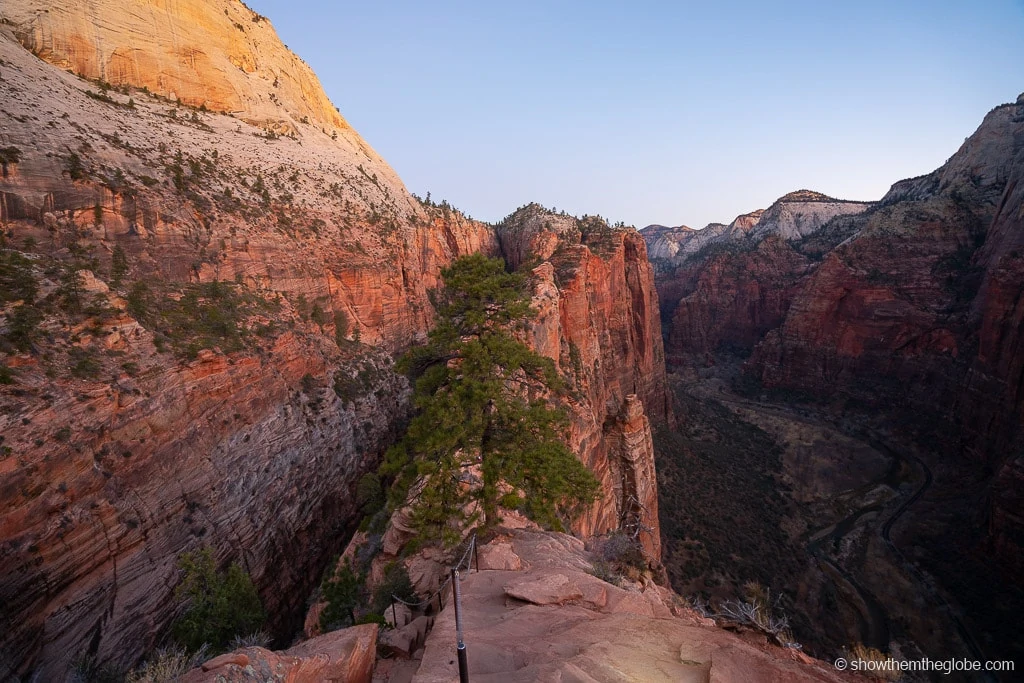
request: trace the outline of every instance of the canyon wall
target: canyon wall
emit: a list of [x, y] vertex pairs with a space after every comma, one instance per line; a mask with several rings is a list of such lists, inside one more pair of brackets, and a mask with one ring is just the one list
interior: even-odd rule
[[[0, 218], [4, 239], [4, 295], [0, 300], [0, 435], [0, 601], [5, 627], [0, 634], [0, 677], [35, 673], [54, 681], [80, 656], [124, 667], [154, 646], [175, 613], [176, 556], [184, 551], [210, 545], [221, 563], [239, 560], [255, 579], [277, 634], [287, 634], [355, 512], [354, 482], [393, 440], [408, 412], [408, 382], [391, 371], [391, 354], [426, 334], [432, 314], [426, 293], [439, 282], [440, 269], [460, 254], [498, 251], [492, 228], [450, 211], [419, 206], [388, 167], [353, 132], [292, 116], [284, 105], [273, 110], [295, 124], [287, 136], [227, 115], [187, 108], [151, 94], [156, 85], [132, 71], [98, 74], [131, 88], [104, 89], [36, 59], [19, 44], [10, 29], [41, 56], [90, 75], [86, 64], [65, 64], [59, 48], [81, 42], [61, 31], [91, 27], [93, 3], [33, 13], [42, 44], [24, 33], [23, 3], [4, 3], [0, 43], [3, 102], [0, 106]], [[143, 22], [128, 2], [110, 16], [131, 28], [132, 53], [143, 66], [164, 57], [146, 52], [168, 44], [160, 31], [170, 25], [179, 45], [201, 44], [214, 62], [224, 56], [203, 23], [173, 14], [192, 5], [175, 3], [159, 21]], [[267, 68], [279, 57], [294, 65], [265, 23], [246, 20], [247, 33], [259, 29]], [[223, 71], [198, 62], [196, 90], [216, 90]], [[237, 2], [192, 3], [214, 18], [244, 10]], [[32, 292], [25, 298], [8, 288], [17, 276]], [[18, 328], [19, 315], [37, 316], [27, 328]], [[83, 45], [75, 55], [99, 53]]]
[[806, 189], [784, 195], [768, 208], [739, 216], [729, 224], [712, 224], [700, 231], [680, 232], [675, 229], [645, 228], [641, 233], [649, 246], [670, 257], [654, 259], [667, 357], [670, 366], [713, 362], [710, 357], [719, 350], [748, 354], [767, 332], [782, 323], [803, 276], [813, 269], [812, 261], [794, 243], [813, 235], [835, 218], [861, 214], [870, 207], [869, 203], [840, 201]]

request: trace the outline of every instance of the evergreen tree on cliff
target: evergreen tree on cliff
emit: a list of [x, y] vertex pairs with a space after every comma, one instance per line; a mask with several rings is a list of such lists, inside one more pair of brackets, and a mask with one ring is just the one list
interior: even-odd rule
[[[415, 379], [416, 414], [403, 441], [389, 452], [382, 473], [397, 478], [396, 492], [412, 491], [413, 521], [425, 538], [453, 541], [459, 525], [479, 521], [463, 513], [468, 503], [478, 503], [486, 526], [499, 522], [498, 507], [519, 508], [540, 524], [557, 529], [582, 506], [594, 501], [599, 483], [566, 446], [564, 439], [567, 423], [564, 411], [551, 407], [548, 400], [562, 388], [553, 363], [514, 337], [515, 332], [525, 330], [535, 313], [530, 306], [526, 279], [519, 273], [506, 273], [504, 261], [477, 254], [459, 259], [442, 272], [444, 287], [433, 295], [438, 318], [425, 346], [413, 349], [400, 362], [399, 367]], [[466, 467], [477, 466], [481, 481], [472, 486], [461, 480]]]

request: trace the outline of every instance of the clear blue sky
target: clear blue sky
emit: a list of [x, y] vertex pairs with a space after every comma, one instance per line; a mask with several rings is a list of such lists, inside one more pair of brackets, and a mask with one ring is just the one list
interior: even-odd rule
[[650, 223], [702, 225], [765, 206], [786, 192], [805, 187], [848, 199], [878, 199], [895, 180], [932, 171], [950, 156], [993, 106], [1016, 98], [1024, 89], [1024, 0], [982, 0], [950, 2], [647, 2], [569, 1], [451, 2], [360, 2], [249, 0], [247, 4], [271, 19], [283, 41], [311, 65], [342, 114], [396, 170], [411, 191], [447, 199], [480, 220], [495, 220], [533, 200], [578, 214], [595, 213], [641, 227]]

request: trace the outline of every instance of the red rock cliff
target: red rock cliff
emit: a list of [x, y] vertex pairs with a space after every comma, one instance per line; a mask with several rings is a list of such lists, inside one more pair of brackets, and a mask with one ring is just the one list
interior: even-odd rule
[[[97, 73], [128, 88], [118, 91], [79, 79], [32, 56], [10, 35], [11, 24], [25, 44], [61, 65], [95, 75], [76, 60], [119, 44], [106, 35], [120, 21], [135, 64], [165, 64], [163, 27], [172, 26], [179, 46], [201, 45], [212, 62], [228, 58], [208, 33], [220, 29], [174, 14], [190, 7], [214, 18], [244, 11], [238, 3], [110, 3], [111, 20], [93, 33], [87, 2], [37, 13], [28, 3], [9, 2], [0, 32], [4, 102], [0, 115], [0, 214], [5, 252], [34, 290], [29, 301], [7, 289], [0, 301], [0, 435], [0, 613], [0, 679], [30, 672], [55, 681], [76, 656], [124, 666], [152, 647], [174, 615], [175, 557], [208, 544], [222, 563], [238, 559], [253, 576], [278, 632], [287, 632], [354, 513], [353, 483], [391, 441], [407, 409], [407, 384], [390, 370], [390, 353], [425, 333], [432, 316], [426, 292], [437, 283], [440, 269], [459, 254], [497, 249], [492, 229], [449, 212], [419, 207], [389, 167], [356, 136], [282, 96], [277, 112], [295, 125], [285, 137], [237, 118], [183, 107], [137, 88], [151, 83], [148, 70]], [[260, 68], [290, 70], [293, 65], [267, 25], [246, 18], [245, 40], [259, 41]], [[200, 90], [216, 90], [223, 73], [197, 57], [188, 72], [174, 72]], [[12, 341], [18, 315], [38, 316], [20, 343]], [[181, 337], [182, 329], [207, 329], [198, 336]], [[171, 321], [160, 316], [175, 310], [184, 316]], [[74, 47], [70, 64], [57, 57]]]
[[661, 558], [654, 461], [648, 418], [664, 421], [673, 420], [666, 387], [657, 298], [643, 240], [634, 229], [613, 229], [597, 218], [578, 219], [554, 214], [531, 204], [506, 219], [498, 228], [502, 248], [513, 267], [532, 266], [535, 277], [534, 306], [540, 311], [533, 335], [533, 347], [553, 360], [570, 381], [574, 398], [571, 443], [601, 482], [604, 496], [579, 523], [576, 531], [586, 536], [621, 528], [640, 529], [640, 539], [651, 557]]

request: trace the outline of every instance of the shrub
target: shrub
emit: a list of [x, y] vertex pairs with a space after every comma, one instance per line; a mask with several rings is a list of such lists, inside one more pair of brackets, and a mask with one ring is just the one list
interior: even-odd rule
[[128, 271], [128, 263], [126, 253], [120, 245], [116, 245], [113, 250], [111, 257], [111, 279], [114, 284], [118, 285], [123, 277]]
[[635, 573], [635, 571], [644, 571], [647, 567], [647, 562], [638, 539], [623, 531], [617, 531], [607, 536], [600, 544], [600, 555], [602, 560], [611, 564], [622, 573]]
[[65, 169], [72, 180], [80, 180], [86, 177], [86, 171], [81, 159], [78, 154], [72, 153], [65, 159]]
[[902, 672], [895, 668], [887, 668], [886, 663], [892, 658], [877, 649], [869, 647], [858, 642], [846, 652], [847, 659], [851, 661], [872, 662], [877, 665], [870, 668], [871, 674], [874, 678], [883, 680], [892, 681], [900, 680], [902, 676]]
[[406, 568], [403, 563], [397, 561], [389, 563], [385, 568], [383, 581], [374, 590], [370, 606], [371, 613], [383, 614], [391, 604], [393, 596], [408, 602], [416, 602], [418, 598]]
[[175, 596], [188, 604], [186, 611], [171, 627], [176, 639], [190, 651], [195, 651], [207, 644], [216, 650], [224, 650], [236, 636], [257, 632], [264, 624], [265, 614], [257, 592], [249, 576], [236, 562], [225, 572], [218, 571], [210, 547], [181, 555], [177, 564], [183, 573], [182, 580], [175, 591]]
[[193, 652], [188, 652], [180, 646], [174, 645], [157, 651], [146, 663], [128, 673], [125, 679], [126, 683], [164, 683], [177, 680], [188, 672], [200, 666], [209, 656], [208, 647], [204, 645]]
[[320, 627], [324, 632], [356, 624], [355, 609], [361, 598], [363, 581], [353, 570], [347, 558], [341, 566], [336, 568], [335, 572], [325, 579], [321, 587], [321, 593], [326, 605], [320, 616]]
[[146, 317], [149, 311], [149, 290], [145, 282], [139, 281], [134, 284], [128, 294], [127, 299], [127, 310], [136, 320], [141, 320]]
[[32, 302], [35, 298], [38, 288], [31, 260], [16, 251], [0, 251], [0, 303], [16, 301]]
[[719, 607], [719, 616], [754, 628], [771, 637], [778, 643], [785, 646], [793, 645], [788, 618], [782, 611], [780, 606], [781, 594], [772, 599], [770, 590], [755, 582], [748, 582], [744, 586], [746, 600], [725, 601]]
[[81, 379], [93, 379], [97, 377], [102, 367], [100, 363], [85, 349], [74, 348], [69, 355], [71, 363], [70, 372], [73, 377]]
[[42, 321], [43, 315], [41, 311], [33, 305], [20, 304], [8, 315], [7, 326], [7, 331], [3, 339], [18, 350], [24, 352], [29, 351], [33, 342], [35, 341], [38, 324]]
[[375, 473], [367, 473], [362, 476], [358, 482], [356, 490], [356, 501], [364, 515], [372, 515], [384, 505], [385, 501], [381, 480], [379, 475]]

